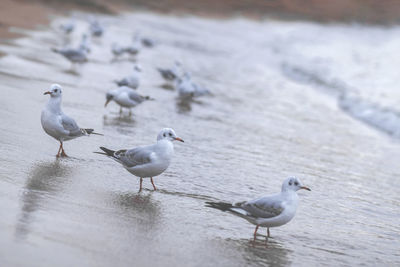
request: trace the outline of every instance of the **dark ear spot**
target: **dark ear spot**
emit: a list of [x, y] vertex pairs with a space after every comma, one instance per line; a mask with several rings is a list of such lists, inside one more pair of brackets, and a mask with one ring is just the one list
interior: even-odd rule
[[166, 137], [166, 134], [164, 132], [163, 137]]

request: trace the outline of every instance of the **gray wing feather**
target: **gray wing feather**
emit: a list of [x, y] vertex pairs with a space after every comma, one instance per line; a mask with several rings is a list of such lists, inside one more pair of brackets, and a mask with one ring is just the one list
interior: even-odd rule
[[128, 167], [132, 167], [145, 164], [151, 162], [152, 158], [154, 154], [153, 150], [148, 147], [140, 147], [128, 150], [121, 150], [116, 152], [115, 155], [124, 165]]
[[66, 131], [69, 131], [69, 136], [78, 136], [83, 135], [82, 131], [81, 130], [73, 118], [71, 118], [65, 115], [64, 114], [61, 118], [61, 122], [63, 127]]
[[277, 216], [283, 212], [282, 202], [278, 200], [271, 200], [273, 199], [269, 197], [266, 197], [255, 200], [246, 202], [238, 203], [234, 206], [245, 210], [248, 214], [249, 216], [263, 218], [271, 218]]
[[140, 95], [134, 91], [130, 90], [132, 91], [129, 91], [128, 95], [131, 100], [136, 102], [139, 103], [143, 102], [144, 101], [144, 97]]

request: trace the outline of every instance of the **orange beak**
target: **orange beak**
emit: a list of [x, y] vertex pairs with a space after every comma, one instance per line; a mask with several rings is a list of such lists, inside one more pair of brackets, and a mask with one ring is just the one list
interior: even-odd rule
[[46, 95], [47, 94], [51, 94], [51, 92], [49, 91], [47, 91], [43, 94]]
[[184, 140], [180, 139], [182, 138], [176, 137], [175, 140], [182, 142], [184, 142]]
[[307, 187], [303, 186], [299, 188], [304, 189], [306, 190], [311, 191], [311, 189]]

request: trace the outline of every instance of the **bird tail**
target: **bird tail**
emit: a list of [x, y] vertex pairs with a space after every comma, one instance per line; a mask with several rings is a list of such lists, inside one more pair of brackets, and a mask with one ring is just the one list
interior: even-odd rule
[[114, 154], [115, 152], [114, 150], [108, 149], [104, 147], [101, 147], [99, 148], [105, 152], [93, 152], [95, 153], [104, 155], [109, 156], [114, 158]]
[[223, 212], [228, 211], [232, 211], [233, 205], [231, 203], [221, 202], [204, 202], [206, 203], [206, 207], [209, 207], [217, 209], [223, 211]]
[[103, 136], [103, 134], [94, 132], [94, 129], [82, 129], [87, 135], [94, 134], [95, 135], [99, 135]]
[[206, 202], [206, 207], [209, 207], [214, 208], [220, 210], [224, 212], [228, 211], [235, 215], [243, 218], [251, 222], [252, 222], [252, 218], [249, 216], [248, 216], [247, 212], [240, 208], [235, 205], [240, 204], [240, 203], [233, 205], [231, 203], [221, 202]]

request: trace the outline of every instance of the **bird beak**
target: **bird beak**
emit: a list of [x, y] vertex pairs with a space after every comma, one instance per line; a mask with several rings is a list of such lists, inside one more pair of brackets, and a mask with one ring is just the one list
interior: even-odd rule
[[49, 91], [47, 91], [43, 94], [46, 95], [47, 94], [51, 94], [51, 92]]
[[175, 140], [182, 142], [184, 142], [184, 140], [180, 139], [182, 138], [176, 137]]
[[112, 99], [111, 97], [110, 99], [106, 99], [108, 100], [106, 101], [104, 106], [105, 108]]
[[305, 189], [306, 190], [311, 191], [311, 189], [307, 187], [303, 186], [299, 188], [301, 189]]

